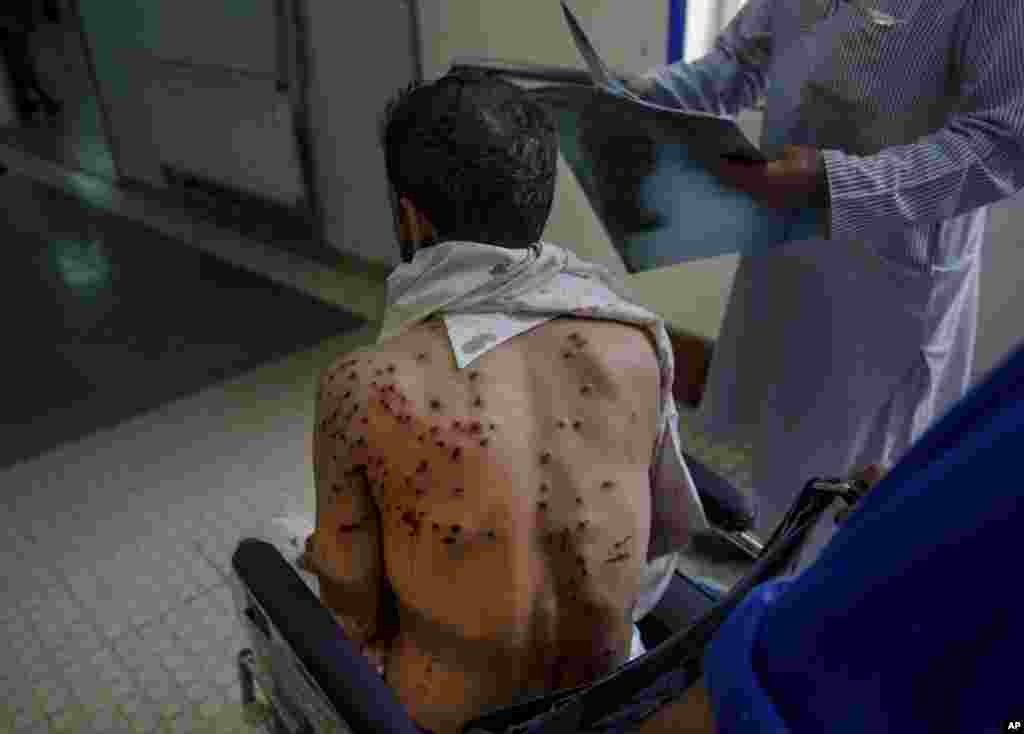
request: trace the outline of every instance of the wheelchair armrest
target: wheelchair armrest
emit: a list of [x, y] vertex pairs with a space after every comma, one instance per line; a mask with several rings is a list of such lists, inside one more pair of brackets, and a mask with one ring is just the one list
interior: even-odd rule
[[717, 600], [679, 571], [676, 571], [663, 597], [655, 607], [637, 623], [645, 648], [649, 650], [656, 647], [673, 634], [690, 626], [717, 604]]
[[266, 623], [270, 623], [290, 647], [338, 714], [355, 734], [418, 734], [418, 729], [391, 689], [372, 668], [345, 634], [331, 613], [317, 598], [275, 547], [266, 541], [248, 538], [241, 541], [232, 556], [233, 570], [269, 619], [262, 620], [259, 613], [250, 609], [245, 613], [267, 634]]
[[682, 452], [689, 469], [709, 522], [720, 529], [731, 532], [739, 532], [748, 531], [753, 527], [757, 512], [756, 505], [753, 499], [747, 496], [692, 455]]

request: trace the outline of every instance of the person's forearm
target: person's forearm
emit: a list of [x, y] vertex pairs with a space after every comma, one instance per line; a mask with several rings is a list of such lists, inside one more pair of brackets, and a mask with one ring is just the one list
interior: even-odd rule
[[[873, 156], [858, 157], [831, 150], [825, 152], [827, 164], [832, 172], [830, 207], [833, 211], [831, 222], [835, 237], [869, 242], [880, 234], [933, 224], [962, 215], [1003, 199], [1024, 187], [1024, 145], [1014, 136], [1024, 136], [1024, 131], [1007, 131], [995, 136], [979, 127], [969, 132], [948, 127], [913, 144], [888, 148]], [[987, 160], [978, 153], [990, 150]]]
[[817, 187], [812, 200], [812, 204], [815, 208], [826, 209], [830, 208], [831, 204], [831, 196], [828, 179], [826, 162], [823, 151], [819, 151], [817, 155], [818, 167]]

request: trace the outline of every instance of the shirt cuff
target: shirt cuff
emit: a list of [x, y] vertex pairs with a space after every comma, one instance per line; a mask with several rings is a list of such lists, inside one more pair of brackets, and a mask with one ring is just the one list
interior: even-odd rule
[[825, 239], [832, 239], [833, 224], [832, 220], [833, 214], [831, 195], [831, 177], [829, 166], [833, 164], [830, 156], [832, 151], [819, 151], [818, 155], [820, 166], [820, 179], [819, 183], [821, 188], [820, 226], [821, 236]]

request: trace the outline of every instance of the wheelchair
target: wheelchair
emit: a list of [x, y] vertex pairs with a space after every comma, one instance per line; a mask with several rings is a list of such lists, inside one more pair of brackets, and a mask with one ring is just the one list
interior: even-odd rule
[[[463, 725], [465, 734], [496, 734], [500, 732], [540, 734], [601, 730], [609, 721], [626, 716], [638, 722], [681, 694], [700, 676], [703, 652], [722, 623], [753, 587], [776, 576], [792, 572], [801, 549], [815, 531], [833, 524], [853, 507], [868, 488], [863, 483], [819, 478], [809, 481], [776, 531], [763, 546], [749, 533], [756, 511], [745, 496], [693, 457], [686, 458], [713, 531], [749, 555], [754, 565], [728, 592], [720, 596], [704, 584], [677, 571], [661, 602], [637, 624], [647, 652], [604, 677], [583, 686], [557, 691], [488, 712]], [[252, 646], [241, 651], [237, 658], [243, 704], [255, 704], [258, 690], [264, 696], [269, 730], [276, 733], [351, 732], [355, 734], [421, 734], [388, 686], [365, 659], [278, 547], [261, 538], [242, 538], [232, 556], [231, 586], [237, 612]]]

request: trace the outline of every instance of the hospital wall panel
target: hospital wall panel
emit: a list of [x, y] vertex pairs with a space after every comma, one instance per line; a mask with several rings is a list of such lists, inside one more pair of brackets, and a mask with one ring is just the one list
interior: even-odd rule
[[982, 271], [980, 279], [979, 327], [975, 352], [974, 373], [975, 381], [983, 379], [990, 370], [996, 367], [1015, 349], [1024, 343], [1024, 289], [1020, 285], [1024, 277], [1024, 192], [991, 207], [989, 215], [989, 228], [982, 252]]
[[158, 2], [153, 0], [130, 3], [105, 0], [79, 0], [79, 8], [85, 32], [90, 44], [98, 82], [98, 91], [109, 113], [110, 143], [121, 176], [159, 186], [163, 183], [159, 161], [149, 132], [152, 126], [151, 114], [143, 93], [148, 81], [147, 66], [139, 60], [147, 56], [147, 46], [159, 31], [151, 25], [147, 28], [147, 14]]
[[383, 150], [379, 137], [379, 124], [387, 102], [416, 76], [415, 17], [412, 7], [401, 0], [390, 0], [356, 5], [330, 0], [302, 0], [307, 14], [310, 67], [309, 108], [315, 175], [323, 210], [325, 239], [331, 246], [372, 262], [394, 265], [401, 261], [386, 174]]
[[135, 0], [79, 0], [80, 13], [93, 55], [101, 95], [109, 113], [112, 146], [121, 176], [160, 187], [166, 186], [163, 166], [170, 166], [240, 191], [293, 205], [305, 197], [297, 159], [287, 82], [290, 69], [280, 44], [276, 0], [229, 0], [213, 3], [190, 0]]
[[7, 71], [5, 61], [0, 58], [0, 127], [14, 124], [18, 122], [16, 105], [12, 86], [9, 75]]

